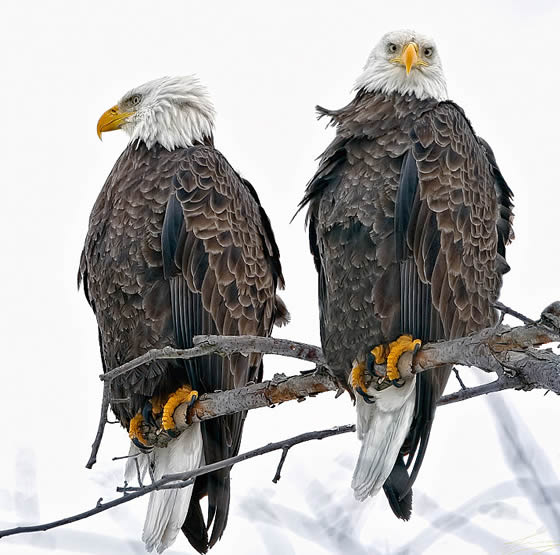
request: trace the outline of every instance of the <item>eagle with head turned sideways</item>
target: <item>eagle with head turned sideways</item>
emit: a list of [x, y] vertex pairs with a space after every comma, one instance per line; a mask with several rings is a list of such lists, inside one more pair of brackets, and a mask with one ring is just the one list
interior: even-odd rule
[[[190, 348], [195, 335], [208, 334], [269, 336], [274, 323], [281, 324], [287, 320], [287, 310], [275, 291], [283, 282], [278, 248], [268, 218], [252, 185], [235, 171], [213, 144], [214, 110], [205, 88], [193, 76], [161, 78], [132, 89], [99, 119], [97, 134], [121, 128], [130, 136], [130, 142], [113, 167], [92, 210], [79, 271], [85, 294], [96, 316], [103, 368], [106, 372], [152, 349], [167, 346]], [[239, 449], [245, 413], [239, 413], [192, 425], [178, 437], [173, 418], [174, 409], [183, 402], [193, 402], [203, 393], [240, 387], [262, 378], [262, 356], [239, 354], [224, 358], [214, 355], [188, 360], [156, 360], [111, 381], [112, 410], [132, 439], [131, 452], [145, 472], [149, 465], [155, 480], [163, 475], [195, 469], [236, 455]], [[152, 492], [142, 537], [148, 551], [167, 549], [181, 530], [196, 550], [206, 552], [222, 535], [227, 522], [230, 497], [229, 467], [196, 478], [193, 486]], [[149, 445], [145, 426], [160, 426], [170, 439], [166, 447]], [[205, 520], [199, 500], [208, 495], [208, 514]], [[127, 478], [136, 476], [136, 465], [128, 464]]]
[[[447, 383], [451, 367], [438, 368], [403, 380], [397, 368], [401, 353], [417, 350], [422, 342], [461, 337], [493, 324], [498, 316], [494, 308], [507, 267], [504, 249], [512, 238], [512, 193], [501, 174], [490, 146], [476, 134], [461, 108], [447, 99], [446, 86], [438, 50], [433, 40], [411, 30], [387, 33], [374, 48], [356, 84], [356, 96], [346, 107], [334, 111], [318, 108], [320, 115], [330, 116], [337, 135], [321, 157], [319, 168], [307, 187], [301, 207], [307, 205], [310, 246], [318, 273], [321, 340], [328, 366], [340, 384], [356, 399], [358, 436], [362, 445], [351, 484], [357, 499], [363, 500], [383, 489], [396, 516], [408, 521], [412, 507], [412, 486], [424, 458], [437, 403]], [[386, 374], [379, 376], [375, 365], [387, 362]]]

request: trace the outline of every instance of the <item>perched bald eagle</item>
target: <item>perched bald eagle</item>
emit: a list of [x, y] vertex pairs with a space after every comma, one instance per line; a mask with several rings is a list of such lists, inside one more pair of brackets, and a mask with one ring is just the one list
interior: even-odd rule
[[[85, 294], [96, 316], [103, 367], [107, 371], [152, 349], [169, 345], [181, 348], [191, 347], [194, 334], [269, 335], [273, 324], [286, 322], [287, 311], [275, 291], [283, 282], [279, 254], [270, 223], [251, 184], [240, 176], [213, 145], [214, 110], [204, 87], [193, 76], [160, 78], [129, 91], [119, 102], [100, 117], [97, 134], [121, 128], [130, 135], [130, 142], [114, 166], [92, 210], [79, 270], [79, 281], [83, 281]], [[262, 357], [237, 355], [224, 359], [214, 355], [191, 360], [154, 361], [112, 383], [113, 412], [131, 435], [133, 453], [149, 453], [140, 457], [141, 465], [150, 464], [156, 479], [165, 474], [189, 470], [233, 456], [238, 453], [245, 414], [237, 414], [195, 424], [164, 448], [148, 446], [143, 434], [144, 425], [154, 425], [161, 418], [164, 431], [175, 438], [173, 412], [180, 403], [196, 400], [198, 394], [244, 386], [249, 381], [262, 380]], [[205, 552], [221, 537], [226, 525], [230, 498], [229, 468], [197, 478], [193, 487], [152, 492], [142, 538], [148, 550], [162, 551], [172, 544], [181, 529], [198, 552]], [[199, 501], [208, 494], [208, 520], [203, 517]]]
[[[362, 444], [352, 483], [356, 498], [362, 500], [377, 493], [383, 487], [395, 516], [408, 521], [412, 505], [411, 488], [423, 460], [436, 406], [450, 374], [450, 367], [422, 373], [408, 380], [401, 379], [396, 365], [402, 352], [416, 350], [422, 342], [463, 336], [496, 322], [493, 305], [499, 294], [503, 275], [509, 268], [505, 260], [505, 248], [512, 238], [512, 196], [488, 144], [476, 135], [462, 109], [448, 99], [438, 50], [433, 40], [416, 32], [405, 30], [386, 34], [372, 52], [356, 85], [356, 97], [344, 108], [334, 111], [318, 108], [320, 115], [329, 115], [337, 135], [322, 156], [319, 169], [307, 187], [301, 206], [307, 205], [310, 245], [318, 274], [321, 335], [324, 352], [335, 378], [356, 397], [358, 436]], [[376, 376], [374, 362], [387, 362], [387, 375]]]

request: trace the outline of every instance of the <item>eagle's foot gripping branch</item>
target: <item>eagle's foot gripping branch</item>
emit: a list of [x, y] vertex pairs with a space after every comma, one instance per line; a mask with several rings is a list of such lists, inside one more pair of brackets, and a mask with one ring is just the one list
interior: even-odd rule
[[174, 436], [178, 435], [173, 415], [177, 407], [183, 403], [187, 403], [191, 406], [195, 403], [198, 398], [198, 392], [194, 390], [186, 384], [178, 389], [172, 394], [169, 397], [163, 408], [162, 427], [169, 435]]
[[149, 449], [149, 446], [145, 439], [142, 428], [144, 424], [144, 419], [142, 413], [139, 413], [131, 419], [129, 426], [129, 436], [131, 440], [139, 449], [144, 450]]
[[364, 363], [356, 363], [352, 370], [350, 380], [352, 388], [368, 403], [373, 403], [374, 401], [373, 397], [368, 394], [367, 391], [368, 387], [366, 383], [365, 377], [366, 367]]
[[379, 345], [373, 348], [371, 352], [375, 360], [376, 365], [386, 363], [387, 366], [386, 377], [391, 383], [397, 387], [402, 387], [403, 383], [400, 378], [400, 374], [397, 366], [399, 359], [404, 352], [411, 352], [416, 353], [421, 346], [421, 339], [415, 339], [410, 335], [406, 334], [401, 336], [387, 345]]

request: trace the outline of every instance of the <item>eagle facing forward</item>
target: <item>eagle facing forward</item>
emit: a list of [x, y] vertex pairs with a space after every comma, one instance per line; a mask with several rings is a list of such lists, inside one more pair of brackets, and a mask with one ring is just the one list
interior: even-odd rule
[[[267, 217], [251, 184], [239, 176], [213, 144], [214, 111], [205, 88], [193, 77], [167, 77], [144, 84], [126, 93], [118, 104], [103, 114], [98, 123], [98, 134], [121, 128], [129, 134], [130, 142], [114, 166], [92, 210], [78, 275], [89, 303], [96, 314], [103, 367], [107, 371], [152, 349], [167, 346], [190, 348], [194, 334], [269, 335], [274, 322], [284, 322], [288, 314], [275, 289], [283, 283], [278, 249]], [[241, 413], [195, 424], [176, 438], [173, 411], [181, 403], [196, 400], [198, 394], [239, 387], [262, 378], [262, 363], [259, 355], [210, 356], [191, 360], [157, 360], [112, 381], [112, 410], [129, 433], [133, 444], [131, 452], [140, 456], [141, 466], [151, 465], [155, 480], [168, 473], [183, 472], [233, 456], [238, 453], [245, 414]], [[196, 478], [194, 486], [152, 492], [142, 536], [148, 550], [162, 551], [172, 543], [181, 529], [198, 552], [205, 552], [221, 537], [227, 522], [230, 495], [229, 468]], [[149, 446], [144, 436], [145, 425], [158, 423], [161, 417], [163, 431], [173, 438], [165, 448]], [[208, 515], [205, 523], [199, 500], [208, 494]]]
[[[318, 274], [321, 338], [328, 365], [340, 384], [356, 395], [358, 437], [363, 442], [351, 485], [360, 501], [375, 494], [383, 487], [395, 516], [408, 521], [412, 505], [411, 487], [423, 460], [437, 402], [449, 377], [450, 367], [436, 369], [403, 381], [396, 366], [401, 353], [417, 349], [421, 342], [460, 337], [495, 323], [496, 315], [493, 305], [498, 298], [503, 275], [509, 268], [505, 260], [505, 248], [512, 238], [512, 194], [503, 178], [489, 145], [476, 135], [462, 109], [448, 99], [439, 54], [433, 40], [409, 30], [386, 34], [373, 50], [356, 85], [356, 97], [344, 108], [334, 111], [319, 108], [319, 114], [329, 116], [338, 133], [321, 158], [319, 169], [308, 185], [301, 206], [308, 204], [309, 241]], [[387, 375], [376, 376], [374, 363], [387, 362]]]

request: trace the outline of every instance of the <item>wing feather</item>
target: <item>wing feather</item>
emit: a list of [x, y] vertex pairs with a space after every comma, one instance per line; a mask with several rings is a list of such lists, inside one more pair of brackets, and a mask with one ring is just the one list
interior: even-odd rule
[[[499, 293], [503, 271], [499, 259], [501, 248], [511, 240], [511, 194], [486, 143], [477, 137], [462, 111], [452, 103], [441, 103], [417, 121], [411, 133], [412, 149], [418, 180], [414, 206], [404, 210], [397, 205], [403, 198], [399, 191], [397, 198], [396, 215], [409, 213], [407, 241], [410, 258], [400, 266], [405, 275], [402, 285], [401, 302], [405, 305], [401, 307], [402, 327], [425, 341], [459, 337], [491, 324], [495, 319], [494, 303]], [[407, 467], [414, 465], [406, 492], [410, 489], [423, 460], [437, 400], [443, 392], [451, 368], [447, 368], [422, 377], [418, 382], [415, 416], [409, 436], [403, 447], [403, 453], [408, 453]], [[414, 179], [409, 158], [405, 157], [401, 178]], [[396, 221], [397, 246], [404, 225]]]
[[[321, 110], [321, 115], [330, 115], [338, 133], [323, 155], [317, 172], [308, 185], [300, 207], [309, 204], [308, 217], [310, 246], [318, 273], [322, 344], [332, 371], [344, 386], [353, 361], [368, 343], [386, 342], [405, 332], [427, 341], [464, 335], [492, 323], [496, 317], [492, 306], [499, 293], [502, 275], [507, 269], [505, 247], [511, 238], [512, 196], [486, 143], [477, 137], [461, 109], [451, 102], [421, 101], [412, 96], [372, 94], [361, 91], [349, 105], [337, 111]], [[395, 512], [403, 519], [409, 512], [411, 499], [408, 491], [418, 472], [425, 453], [437, 400], [441, 396], [451, 368], [418, 375], [415, 413], [410, 431], [400, 453], [408, 458], [405, 466], [412, 469], [408, 485], [402, 490], [404, 462], [400, 461], [386, 491]]]
[[[188, 149], [173, 180], [175, 190], [168, 203], [162, 234], [162, 246], [166, 278], [170, 280], [173, 320], [177, 344], [184, 349], [192, 346], [192, 336], [204, 334], [236, 334], [269, 335], [276, 313], [276, 286], [283, 282], [277, 248], [268, 219], [263, 223], [264, 212], [253, 189], [231, 167], [219, 152], [208, 146]], [[224, 359], [215, 355], [184, 362], [190, 384], [200, 392], [229, 389], [257, 379], [262, 374], [260, 358], [240, 355]], [[244, 414], [236, 414], [212, 420], [202, 424], [206, 465], [233, 456], [239, 448]], [[229, 501], [229, 469], [210, 474], [197, 488], [193, 502], [198, 503], [201, 497], [208, 494], [208, 527], [214, 522], [209, 544], [213, 545], [220, 537], [226, 524]], [[199, 509], [193, 508], [190, 513], [199, 514]]]

